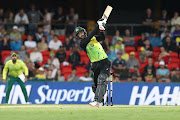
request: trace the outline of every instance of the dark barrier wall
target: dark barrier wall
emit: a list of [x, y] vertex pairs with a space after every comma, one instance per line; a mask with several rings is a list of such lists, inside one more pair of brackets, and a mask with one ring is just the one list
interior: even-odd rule
[[39, 9], [48, 8], [53, 9], [58, 7], [59, 6], [63, 6], [65, 9], [64, 13], [67, 13], [70, 7], [74, 7], [79, 14], [80, 19], [86, 20], [84, 19], [98, 20], [101, 15], [102, 17], [102, 14], [107, 4], [111, 4], [117, 9], [114, 9], [112, 14], [108, 23], [114, 22], [119, 23], [137, 23], [139, 19], [142, 19], [141, 13], [145, 13], [146, 8], [151, 8], [153, 13], [153, 16], [157, 19], [159, 16], [160, 18], [161, 10], [166, 9], [168, 12], [168, 16], [171, 18], [175, 10], [179, 11], [179, 5], [177, 0], [173, 2], [169, 0], [146, 0], [146, 2], [144, 2], [144, 0], [131, 1], [133, 0], [42, 0], [44, 1], [38, 0], [17, 0], [15, 1], [11, 0], [6, 0], [1, 2], [0, 7], [1, 8], [3, 8], [7, 10], [13, 10], [13, 12], [14, 12], [20, 9], [18, 8], [23, 8], [26, 10], [29, 8], [30, 4], [34, 3], [37, 7]]
[[[113, 96], [114, 104], [133, 105], [164, 105], [168, 104], [175, 105], [180, 105], [180, 84], [178, 83], [160, 83], [162, 84], [156, 83], [113, 83]], [[91, 83], [62, 82], [27, 82], [26, 84], [26, 88], [28, 92], [29, 97], [29, 101], [33, 104], [87, 104], [91, 101], [93, 100], [94, 95], [92, 91], [91, 90]], [[12, 89], [10, 96], [9, 103], [14, 104], [16, 104], [25, 103], [24, 97], [22, 93], [21, 89], [19, 85], [15, 84]], [[1, 104], [5, 102], [5, 93], [6, 85], [1, 82], [0, 85], [0, 102]]]

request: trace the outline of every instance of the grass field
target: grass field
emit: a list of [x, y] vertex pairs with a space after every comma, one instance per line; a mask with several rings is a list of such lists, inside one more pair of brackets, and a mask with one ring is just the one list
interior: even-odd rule
[[106, 107], [106, 106], [99, 108], [93, 108], [88, 105], [0, 105], [0, 120], [180, 120], [180, 106], [132, 106], [120, 105], [116, 105], [112, 107]]

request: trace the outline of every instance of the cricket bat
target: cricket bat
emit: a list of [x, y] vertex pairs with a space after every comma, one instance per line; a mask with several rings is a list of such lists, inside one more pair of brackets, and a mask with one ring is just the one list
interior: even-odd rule
[[112, 7], [108, 5], [105, 10], [103, 14], [102, 18], [107, 20], [113, 8]]

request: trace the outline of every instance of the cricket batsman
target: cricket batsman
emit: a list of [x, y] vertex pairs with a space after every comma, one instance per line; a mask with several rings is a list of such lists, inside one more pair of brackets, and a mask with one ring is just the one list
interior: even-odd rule
[[[11, 56], [11, 60], [7, 61], [3, 70], [3, 83], [5, 83], [6, 82], [7, 74], [8, 73], [7, 87], [6, 90], [6, 96], [5, 103], [8, 103], [9, 97], [10, 92], [14, 83], [17, 82], [20, 86], [24, 95], [26, 103], [28, 103], [28, 99], [27, 92], [25, 86], [25, 82], [27, 81], [28, 73], [28, 69], [24, 63], [23, 61], [17, 59], [17, 54], [15, 53], [14, 52]], [[25, 73], [25, 77], [24, 75], [23, 73]]]
[[[80, 42], [80, 46], [87, 54], [92, 64], [91, 67], [92, 72], [93, 70], [94, 76], [94, 85], [92, 85], [92, 89], [95, 94], [94, 101], [89, 103], [92, 107], [98, 107], [102, 106], [102, 100], [104, 95], [105, 95], [108, 82], [108, 77], [110, 73], [110, 69], [111, 63], [108, 59], [108, 57], [104, 50], [102, 46], [99, 42], [105, 39], [104, 33], [103, 32], [105, 29], [106, 20], [105, 19], [101, 19], [97, 21], [98, 25], [96, 26], [94, 30], [92, 30], [88, 37], [85, 29], [81, 27], [77, 27], [74, 32], [75, 32], [76, 36], [81, 40]], [[95, 35], [98, 30], [100, 31], [100, 35]]]

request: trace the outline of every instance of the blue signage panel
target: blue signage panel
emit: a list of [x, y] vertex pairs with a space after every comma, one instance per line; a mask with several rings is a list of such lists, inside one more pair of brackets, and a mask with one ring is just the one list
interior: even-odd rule
[[[173, 105], [180, 105], [180, 84], [178, 83], [125, 83], [113, 83], [113, 103], [115, 104], [132, 105], [164, 105], [168, 104]], [[92, 92], [91, 87], [92, 83], [78, 82], [27, 82], [26, 85], [27, 92], [29, 97], [29, 101], [33, 104], [87, 104], [92, 101], [94, 97], [94, 93]], [[19, 85], [18, 84], [14, 84], [11, 91], [8, 103], [13, 104], [24, 104], [25, 102], [23, 94]], [[1, 82], [0, 83], [0, 104], [5, 103], [5, 95], [6, 85]]]

